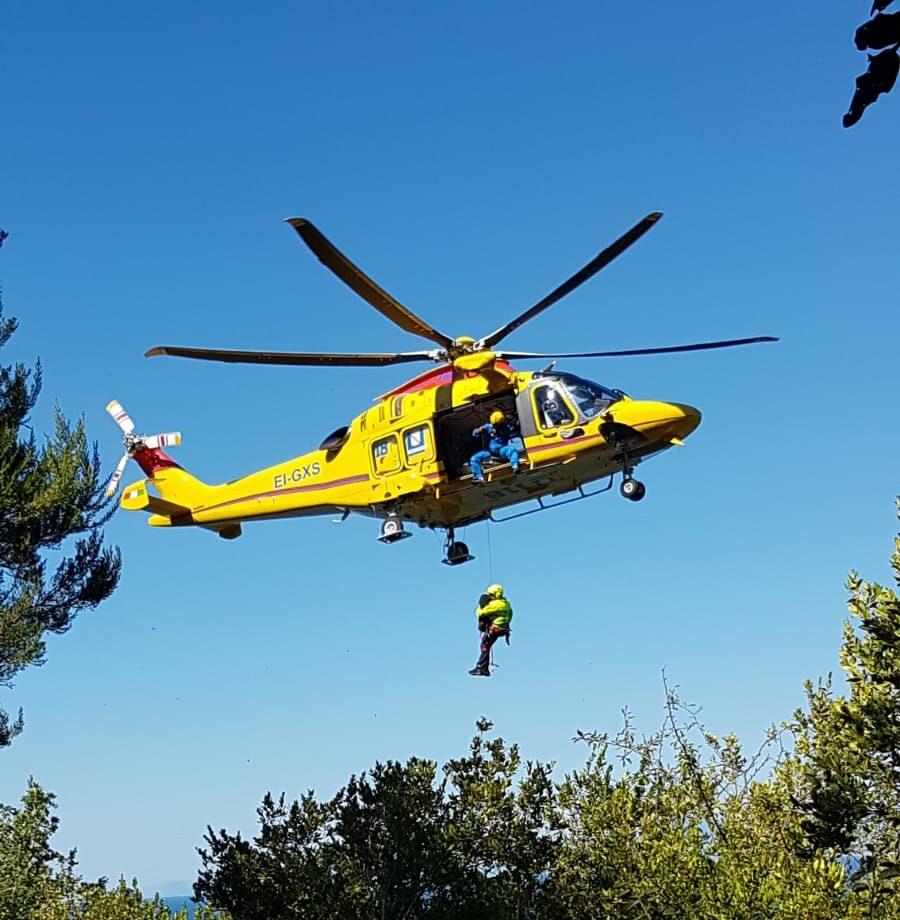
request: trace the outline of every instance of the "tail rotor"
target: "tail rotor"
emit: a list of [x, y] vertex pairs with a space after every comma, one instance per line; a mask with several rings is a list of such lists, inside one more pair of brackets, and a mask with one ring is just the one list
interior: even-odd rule
[[170, 433], [142, 437], [143, 447], [150, 449], [181, 445], [182, 437], [180, 432], [172, 432]]
[[122, 432], [125, 451], [119, 461], [107, 487], [106, 493], [108, 497], [112, 497], [117, 491], [123, 473], [129, 459], [142, 450], [152, 450], [164, 447], [180, 445], [182, 439], [180, 431], [147, 436], [134, 434], [135, 425], [130, 417], [118, 401], [114, 400], [107, 405], [107, 411]]
[[125, 435], [130, 435], [133, 433], [135, 426], [131, 418], [117, 400], [112, 400], [107, 407], [107, 411]]
[[118, 485], [130, 456], [127, 450], [120, 459], [107, 487], [106, 493], [107, 497], [112, 497], [118, 489]]

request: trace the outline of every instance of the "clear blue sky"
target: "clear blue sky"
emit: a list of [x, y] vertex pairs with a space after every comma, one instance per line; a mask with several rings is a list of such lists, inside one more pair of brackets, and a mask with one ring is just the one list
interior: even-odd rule
[[12, 234], [0, 257], [5, 306], [22, 324], [2, 359], [43, 360], [46, 386], [35, 424], [45, 427], [55, 397], [70, 416], [82, 411], [110, 469], [120, 454], [119, 435], [102, 410], [116, 396], [146, 431], [182, 430], [177, 459], [206, 481], [224, 480], [305, 451], [407, 375], [403, 368], [346, 370], [233, 367], [142, 358], [154, 343], [320, 350], [402, 350], [422, 347], [367, 307], [318, 264], [281, 218], [308, 216], [394, 294], [450, 334], [482, 335], [542, 296], [650, 209], [666, 212], [661, 225], [604, 273], [508, 341], [526, 350], [605, 349], [760, 334], [781, 335], [781, 344], [707, 354], [568, 364], [572, 370], [640, 396], [686, 402], [702, 408], [705, 421], [686, 447], [645, 464], [646, 501], [636, 506], [614, 495], [492, 529], [494, 577], [505, 584], [516, 609], [515, 640], [490, 683], [467, 677], [477, 651], [472, 603], [490, 577], [484, 525], [467, 534], [478, 561], [453, 571], [439, 564], [440, 542], [427, 531], [391, 548], [375, 543], [376, 525], [366, 520], [260, 523], [231, 544], [203, 532], [152, 532], [138, 515], [118, 514], [107, 530], [124, 555], [123, 583], [114, 598], [50, 644], [47, 666], [24, 674], [2, 705], [26, 707], [27, 731], [0, 759], [0, 802], [17, 799], [30, 773], [61, 797], [61, 846], [78, 845], [86, 875], [137, 875], [146, 889], [185, 890], [206, 823], [252, 829], [255, 806], [266, 789], [329, 793], [376, 758], [459, 755], [482, 713], [530, 756], [557, 760], [562, 772], [583, 756], [569, 741], [577, 728], [616, 729], [624, 704], [650, 729], [660, 717], [662, 667], [719, 731], [736, 730], [750, 742], [802, 701], [801, 681], [836, 668], [847, 569], [886, 579], [897, 487], [898, 195], [893, 158], [900, 147], [900, 95], [881, 99], [851, 132], [839, 126], [863, 60], [850, 41], [869, 4], [746, 4], [425, 4], [7, 4], [0, 47], [4, 99], [0, 221]]

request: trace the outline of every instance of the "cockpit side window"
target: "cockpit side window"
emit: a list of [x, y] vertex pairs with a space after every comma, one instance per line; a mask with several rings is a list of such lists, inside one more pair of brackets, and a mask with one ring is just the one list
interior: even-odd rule
[[613, 403], [621, 399], [621, 393], [617, 391], [612, 391], [598, 384], [568, 374], [563, 380], [566, 388], [583, 418], [589, 420], [601, 414]]
[[574, 422], [574, 416], [565, 399], [561, 390], [557, 385], [549, 383], [534, 388], [534, 401], [539, 427], [543, 429], [551, 429]]

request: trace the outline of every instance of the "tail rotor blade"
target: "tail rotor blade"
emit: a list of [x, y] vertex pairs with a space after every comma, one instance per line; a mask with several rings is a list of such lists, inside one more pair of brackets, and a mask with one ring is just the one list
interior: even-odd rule
[[130, 455], [126, 452], [121, 458], [111, 478], [106, 491], [107, 497], [112, 497], [117, 491], [119, 483]]
[[151, 449], [162, 447], [177, 446], [182, 442], [182, 437], [180, 432], [171, 432], [147, 437], [142, 439], [144, 448]]
[[107, 411], [121, 430], [127, 435], [132, 433], [135, 427], [133, 421], [118, 401], [112, 400], [107, 407]]

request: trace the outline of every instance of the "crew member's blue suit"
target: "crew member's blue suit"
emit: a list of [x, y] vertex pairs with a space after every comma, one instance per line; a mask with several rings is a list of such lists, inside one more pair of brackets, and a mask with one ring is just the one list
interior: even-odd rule
[[488, 450], [480, 450], [471, 457], [469, 465], [473, 476], [473, 481], [479, 482], [483, 481], [483, 462], [493, 457], [507, 460], [515, 473], [519, 468], [519, 457], [517, 448], [511, 443], [512, 438], [516, 437], [516, 433], [510, 424], [504, 421], [497, 425], [493, 425], [489, 422], [473, 430], [473, 437], [477, 437], [482, 434], [488, 434]]

